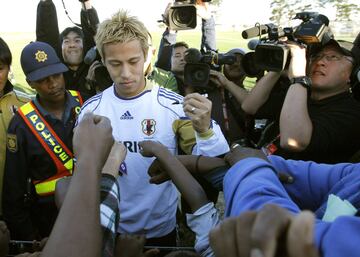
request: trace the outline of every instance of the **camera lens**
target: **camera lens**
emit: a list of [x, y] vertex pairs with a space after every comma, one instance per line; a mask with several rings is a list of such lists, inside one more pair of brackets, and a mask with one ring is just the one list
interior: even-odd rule
[[194, 87], [207, 87], [209, 82], [210, 71], [210, 67], [208, 64], [202, 63], [198, 63], [196, 64], [192, 63], [188, 63], [185, 65], [184, 74], [184, 81], [186, 85], [191, 85]]
[[193, 20], [194, 18], [192, 14], [185, 8], [179, 8], [175, 10], [174, 10], [172, 18], [175, 25], [180, 27], [185, 26], [189, 26], [194, 22]]
[[202, 69], [198, 69], [200, 70], [194, 70], [192, 76], [193, 81], [196, 82], [206, 81], [207, 79], [207, 72]]
[[172, 6], [169, 12], [169, 24], [171, 29], [177, 30], [181, 30], [192, 29], [196, 27], [196, 8], [194, 5], [190, 4], [181, 4], [183, 5], [178, 5]]

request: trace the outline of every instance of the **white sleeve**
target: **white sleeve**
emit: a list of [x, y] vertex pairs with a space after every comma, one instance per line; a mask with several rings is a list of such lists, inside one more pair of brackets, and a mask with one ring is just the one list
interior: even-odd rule
[[195, 155], [214, 156], [222, 155], [230, 151], [229, 145], [228, 144], [223, 134], [219, 125], [213, 120], [212, 121], [211, 120], [212, 124], [213, 135], [209, 138], [201, 138], [196, 132], [195, 134], [196, 140], [196, 144], [191, 152]]
[[214, 206], [213, 202], [210, 202], [200, 208], [193, 214], [186, 214], [187, 223], [191, 230], [196, 234], [195, 245], [194, 247], [196, 252], [203, 256], [209, 257], [210, 256], [214, 256], [213, 250], [211, 248], [209, 244], [209, 233], [219, 222], [219, 215], [217, 210]]

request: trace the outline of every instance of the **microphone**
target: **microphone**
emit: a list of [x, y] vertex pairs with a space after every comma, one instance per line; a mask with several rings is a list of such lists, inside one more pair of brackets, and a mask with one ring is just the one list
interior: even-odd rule
[[267, 33], [269, 29], [268, 25], [261, 25], [259, 26], [253, 27], [245, 30], [242, 32], [242, 36], [245, 40], [246, 39], [259, 36]]
[[97, 56], [97, 50], [95, 45], [94, 47], [90, 48], [87, 52], [84, 58], [84, 63], [90, 65], [94, 62]]
[[247, 45], [248, 49], [253, 50], [255, 50], [256, 47], [261, 41], [257, 39], [253, 39], [249, 41]]
[[202, 54], [201, 53], [198, 49], [194, 48], [190, 48], [186, 50], [185, 54], [184, 59], [186, 63], [198, 63], [200, 62], [202, 58]]

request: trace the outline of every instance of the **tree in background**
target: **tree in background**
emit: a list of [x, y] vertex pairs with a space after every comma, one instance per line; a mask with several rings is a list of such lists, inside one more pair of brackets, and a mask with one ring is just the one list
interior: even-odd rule
[[356, 20], [356, 16], [358, 16], [360, 12], [360, 6], [349, 2], [349, 0], [317, 0], [309, 2], [305, 1], [297, 0], [273, 0], [270, 5], [272, 11], [272, 15], [269, 20], [273, 21], [276, 25], [282, 26], [287, 25], [289, 21], [294, 17], [296, 13], [308, 10], [315, 10], [321, 8], [325, 8], [334, 7], [336, 10], [336, 17], [335, 22], [348, 23], [348, 22]]
[[353, 20], [354, 17], [359, 14], [360, 10], [360, 6], [352, 3], [349, 3], [349, 0], [317, 0], [319, 8], [320, 7], [326, 8], [329, 5], [333, 6], [336, 10], [336, 21], [341, 22], [347, 22]]
[[212, 0], [211, 3], [216, 6], [220, 6], [222, 2], [222, 0]]

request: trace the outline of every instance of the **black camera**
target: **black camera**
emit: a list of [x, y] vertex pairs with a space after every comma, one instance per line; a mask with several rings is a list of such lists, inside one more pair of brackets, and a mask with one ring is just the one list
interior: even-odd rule
[[[94, 69], [94, 80], [90, 81], [88, 81], [91, 87], [95, 89], [97, 91], [102, 91], [109, 87], [113, 84], [113, 82], [105, 66], [101, 65], [100, 65]], [[84, 58], [84, 63], [90, 65], [95, 61], [100, 61], [101, 63], [101, 57], [96, 47], [93, 47], [89, 49]]]
[[[259, 36], [260, 38], [259, 43], [256, 45], [254, 54], [251, 56], [245, 57], [244, 60], [253, 65], [252, 67], [246, 67], [249, 72], [254, 74], [260, 70], [274, 71], [279, 72], [286, 68], [289, 62], [289, 58], [290, 52], [287, 46], [280, 41], [281, 38], [286, 37], [290, 40], [309, 46], [313, 46], [327, 43], [333, 36], [333, 35], [329, 27], [329, 20], [326, 16], [313, 12], [300, 12], [302, 13], [297, 13], [294, 19], [300, 19], [303, 21], [299, 26], [292, 28], [293, 27], [288, 27], [281, 29], [273, 24], [259, 25], [243, 31], [242, 35], [244, 39]], [[267, 37], [261, 38], [262, 34], [267, 34]], [[249, 60], [249, 58], [253, 58], [253, 60]]]
[[[169, 25], [170, 29], [175, 30], [187, 30], [196, 28], [197, 24], [197, 16], [195, 4], [196, 0], [175, 0], [174, 4], [170, 7], [169, 14]], [[209, 2], [212, 0], [201, 0], [204, 2]]]
[[209, 89], [209, 83], [210, 69], [219, 70], [221, 65], [226, 64], [234, 64], [236, 60], [236, 56], [233, 54], [230, 55], [228, 54], [217, 53], [213, 51], [209, 51], [203, 54], [198, 50], [194, 48], [190, 48], [186, 51], [184, 59], [186, 63], [184, 73], [184, 81], [186, 85], [191, 85], [195, 88], [204, 89]]

